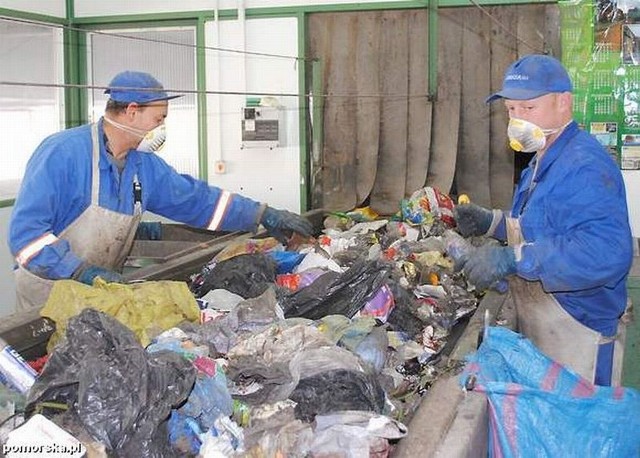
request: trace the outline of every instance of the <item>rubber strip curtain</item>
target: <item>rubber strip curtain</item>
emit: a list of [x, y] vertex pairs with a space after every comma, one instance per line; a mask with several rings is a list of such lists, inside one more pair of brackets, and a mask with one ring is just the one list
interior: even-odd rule
[[507, 115], [500, 103], [489, 106], [484, 103], [486, 96], [501, 86], [504, 69], [521, 54], [548, 51], [558, 57], [559, 41], [558, 9], [556, 5], [517, 5], [484, 8], [485, 13], [476, 7], [440, 8], [438, 14], [438, 92], [435, 101], [428, 98], [428, 13], [426, 9], [394, 10], [311, 14], [309, 18], [309, 40], [307, 54], [322, 61], [323, 135], [319, 154], [312, 162], [313, 206], [333, 210], [347, 210], [369, 203], [379, 214], [394, 214], [399, 208], [399, 202], [423, 186], [434, 186], [446, 193], [470, 193], [475, 203], [507, 209], [510, 204], [514, 181], [514, 153], [509, 149], [506, 135]]

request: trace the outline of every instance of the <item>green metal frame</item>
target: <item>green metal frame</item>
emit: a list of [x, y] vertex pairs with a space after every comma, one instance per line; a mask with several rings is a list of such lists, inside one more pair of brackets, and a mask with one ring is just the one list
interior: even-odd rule
[[[86, 53], [79, 52], [86, 47], [86, 32], [99, 28], [118, 28], [124, 26], [137, 27], [190, 25], [196, 27], [196, 85], [198, 92], [199, 162], [199, 175], [201, 179], [208, 180], [206, 78], [204, 45], [205, 41], [205, 23], [215, 18], [212, 10], [111, 16], [75, 17], [74, 0], [65, 0], [66, 19], [0, 8], [0, 16], [20, 18], [55, 24], [70, 26], [64, 33], [64, 79], [66, 84], [86, 84]], [[301, 210], [308, 210], [310, 176], [308, 155], [310, 143], [317, 146], [318, 138], [307, 139], [307, 120], [308, 100], [306, 95], [309, 91], [306, 80], [305, 49], [308, 15], [312, 13], [385, 10], [392, 9], [429, 9], [429, 57], [427, 70], [429, 77], [429, 94], [432, 100], [437, 97], [437, 9], [443, 7], [474, 6], [475, 0], [415, 0], [407, 1], [370, 3], [356, 2], [349, 4], [308, 5], [255, 8], [245, 9], [246, 18], [293, 17], [298, 18], [299, 98], [299, 110], [301, 198]], [[71, 127], [88, 122], [87, 103], [87, 91], [79, 88], [66, 88], [65, 93], [65, 126]], [[556, 0], [478, 0], [479, 5], [493, 5], [558, 3]], [[218, 10], [218, 20], [234, 20], [238, 18], [238, 9]], [[315, 82], [320, 65], [314, 65], [311, 80], [316, 91]], [[321, 104], [314, 104], [314, 113], [320, 117]], [[0, 207], [12, 205], [14, 200], [0, 202]]]
[[204, 44], [205, 42], [205, 20], [199, 17], [196, 28], [196, 44], [197, 48], [196, 55], [196, 84], [198, 103], [198, 126], [199, 174], [199, 178], [208, 181], [208, 143], [207, 106], [206, 85], [206, 64]]
[[307, 132], [308, 109], [309, 107], [306, 86], [306, 76], [307, 68], [305, 60], [305, 53], [307, 29], [307, 15], [301, 12], [297, 14], [298, 22], [298, 70], [299, 104], [299, 135], [300, 157], [299, 161], [300, 167], [300, 175], [303, 179], [300, 182], [300, 208], [304, 211], [309, 210], [309, 185], [310, 179], [308, 155], [308, 148], [309, 144]]

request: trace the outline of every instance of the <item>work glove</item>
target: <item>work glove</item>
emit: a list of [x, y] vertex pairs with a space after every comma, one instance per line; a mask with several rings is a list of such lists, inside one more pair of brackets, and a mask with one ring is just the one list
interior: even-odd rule
[[118, 273], [114, 271], [90, 264], [86, 263], [80, 266], [74, 273], [72, 277], [75, 280], [91, 286], [93, 283], [95, 278], [99, 277], [108, 282], [123, 283], [123, 277]]
[[313, 235], [313, 226], [307, 219], [297, 214], [284, 210], [278, 210], [267, 206], [262, 215], [260, 222], [265, 228], [270, 236], [272, 236], [282, 243], [285, 243], [293, 231], [305, 237], [309, 237]]
[[517, 273], [515, 250], [511, 247], [506, 247], [491, 245], [484, 245], [476, 250], [470, 257], [463, 268], [469, 282], [475, 286], [478, 290], [482, 290], [492, 287], [497, 289], [502, 293], [505, 289], [505, 284], [503, 280], [508, 276]]
[[493, 211], [482, 207], [472, 203], [467, 204], [460, 204], [455, 206], [453, 211], [458, 230], [464, 237], [483, 235], [487, 233], [491, 226], [494, 215]]
[[160, 222], [150, 222], [144, 221], [140, 222], [136, 230], [135, 239], [140, 240], [162, 240], [162, 226]]

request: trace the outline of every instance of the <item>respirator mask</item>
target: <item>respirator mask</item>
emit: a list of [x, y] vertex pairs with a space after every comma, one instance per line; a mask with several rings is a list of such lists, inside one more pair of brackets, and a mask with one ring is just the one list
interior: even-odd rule
[[546, 137], [561, 131], [565, 128], [568, 123], [562, 127], [551, 129], [543, 129], [535, 124], [528, 121], [516, 118], [510, 118], [507, 131], [510, 146], [514, 151], [531, 153], [542, 150], [546, 145]]
[[143, 138], [136, 148], [136, 150], [144, 152], [156, 152], [160, 151], [163, 147], [166, 141], [166, 128], [165, 124], [161, 124], [154, 129], [148, 132]]
[[117, 128], [140, 138], [142, 139], [135, 149], [142, 152], [156, 152], [163, 148], [166, 139], [166, 128], [165, 124], [161, 124], [152, 130], [149, 131], [137, 129], [129, 126], [124, 125], [106, 117], [103, 117], [105, 121]]

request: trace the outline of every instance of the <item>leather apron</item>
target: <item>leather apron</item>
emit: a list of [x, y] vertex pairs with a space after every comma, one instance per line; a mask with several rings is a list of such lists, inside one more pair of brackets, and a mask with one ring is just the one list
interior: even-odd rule
[[[560, 305], [553, 295], [545, 292], [542, 287], [542, 283], [538, 281], [528, 281], [513, 275], [509, 280], [511, 293], [516, 309], [518, 330], [535, 344], [541, 351], [554, 360], [570, 368], [589, 381], [594, 383], [599, 346], [614, 341], [614, 349], [611, 385], [618, 386], [621, 382], [624, 345], [626, 326], [621, 319], [618, 324], [617, 336], [607, 337], [579, 322]], [[518, 219], [506, 217], [508, 245], [514, 246], [524, 242]]]
[[[85, 262], [115, 271], [120, 271], [132, 246], [136, 230], [141, 218], [141, 204], [140, 199], [135, 199], [133, 215], [125, 214], [99, 207], [100, 173], [99, 167], [100, 149], [98, 126], [94, 123], [91, 131], [93, 147], [92, 156], [92, 171], [91, 202], [88, 208], [60, 233], [59, 238], [68, 241], [73, 252]], [[55, 280], [45, 279], [36, 275], [19, 265], [15, 272], [15, 277], [18, 311], [29, 310], [42, 307], [48, 298]], [[133, 186], [140, 187], [135, 176]]]

